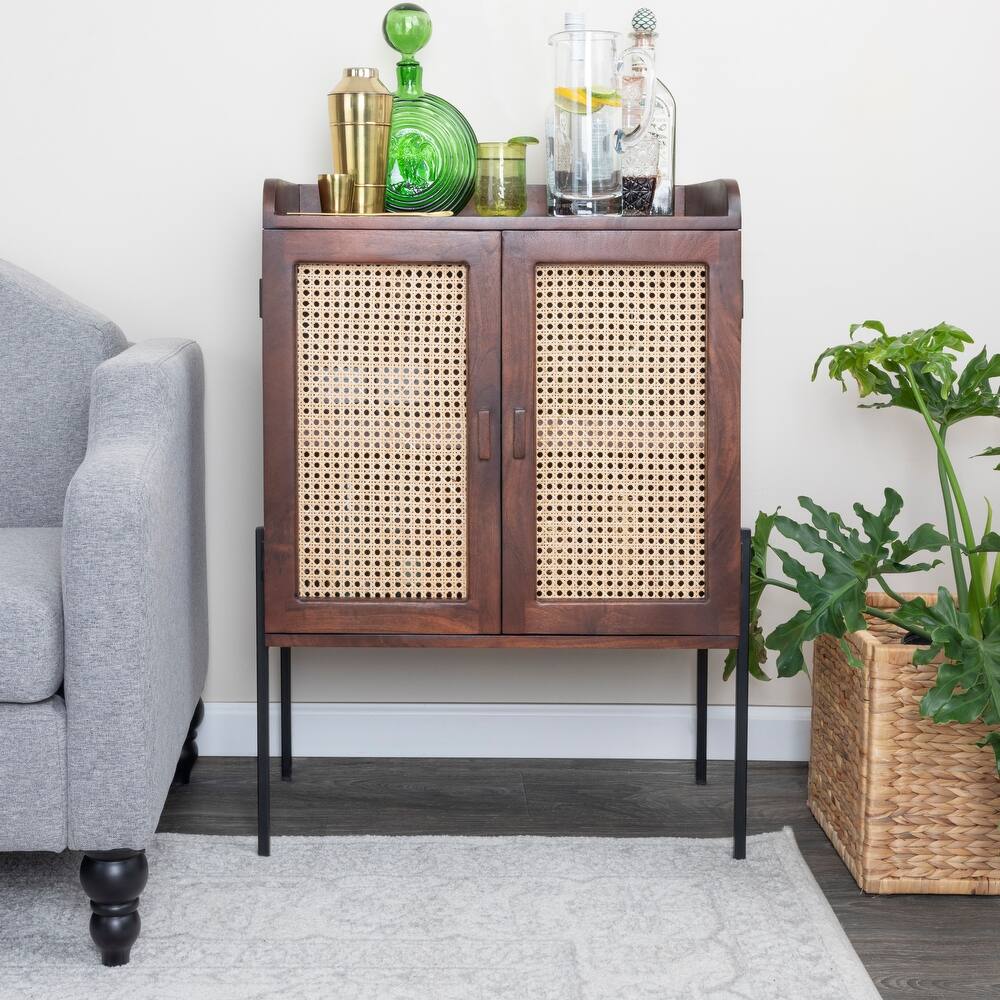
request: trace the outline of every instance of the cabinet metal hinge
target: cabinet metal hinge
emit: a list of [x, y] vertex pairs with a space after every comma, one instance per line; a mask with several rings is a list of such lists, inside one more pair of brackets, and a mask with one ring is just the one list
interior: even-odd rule
[[259, 318], [263, 319], [263, 282], [261, 277], [258, 283], [258, 300]]

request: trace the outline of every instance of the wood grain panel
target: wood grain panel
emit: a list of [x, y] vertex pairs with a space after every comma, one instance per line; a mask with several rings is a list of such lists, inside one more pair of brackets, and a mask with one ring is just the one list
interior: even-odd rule
[[388, 647], [519, 648], [548, 649], [571, 648], [636, 649], [735, 649], [738, 643], [738, 636], [706, 635], [557, 635], [491, 634], [466, 635], [458, 634], [302, 634], [270, 633], [265, 636], [267, 646], [346, 647]]

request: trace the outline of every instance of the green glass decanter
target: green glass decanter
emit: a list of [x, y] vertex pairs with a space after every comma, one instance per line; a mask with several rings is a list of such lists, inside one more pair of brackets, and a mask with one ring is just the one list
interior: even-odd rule
[[383, 33], [386, 40], [402, 57], [397, 64], [397, 85], [393, 102], [387, 164], [385, 209], [392, 212], [421, 211], [461, 211], [474, 191], [478, 141], [466, 118], [451, 104], [439, 97], [424, 92], [422, 85], [422, 67], [413, 56], [431, 39], [431, 19], [424, 9], [412, 3], [401, 3], [390, 9], [383, 20]]

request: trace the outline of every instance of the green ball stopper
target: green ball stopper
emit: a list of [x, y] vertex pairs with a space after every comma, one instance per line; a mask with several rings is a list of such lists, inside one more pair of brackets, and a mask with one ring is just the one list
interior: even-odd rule
[[383, 34], [387, 43], [408, 61], [412, 60], [415, 53], [425, 46], [431, 37], [432, 26], [430, 17], [422, 7], [412, 3], [400, 3], [390, 9], [385, 16], [383, 23]]

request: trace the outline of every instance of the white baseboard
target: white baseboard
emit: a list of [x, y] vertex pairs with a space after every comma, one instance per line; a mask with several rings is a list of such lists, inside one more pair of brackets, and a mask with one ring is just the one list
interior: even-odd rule
[[[687, 705], [628, 705], [303, 703], [293, 705], [293, 751], [296, 756], [347, 757], [444, 757], [690, 759], [694, 756], [695, 708]], [[749, 756], [755, 760], [808, 760], [810, 708], [752, 706], [749, 721]], [[256, 752], [256, 720], [254, 703], [208, 703], [198, 739], [200, 753], [207, 756], [253, 756]], [[732, 760], [734, 711], [731, 706], [710, 706], [708, 716], [708, 758]], [[279, 753], [279, 707], [272, 703], [270, 715], [271, 753]]]

